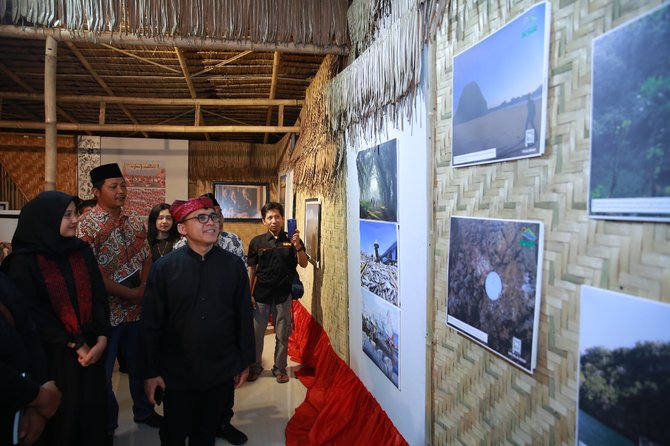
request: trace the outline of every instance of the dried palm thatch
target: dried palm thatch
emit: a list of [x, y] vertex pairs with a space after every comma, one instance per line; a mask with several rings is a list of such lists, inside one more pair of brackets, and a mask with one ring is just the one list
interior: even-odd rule
[[271, 144], [256, 144], [233, 142], [192, 141], [189, 145], [189, 178], [205, 181], [217, 181], [223, 178], [230, 181], [248, 181], [253, 178], [264, 179], [276, 176], [277, 152], [275, 145]]
[[249, 40], [260, 43], [282, 43], [311, 44], [319, 46], [332, 44], [343, 45], [347, 43], [346, 26], [347, 0], [112, 0], [13, 0], [9, 2], [0, 0], [0, 18], [6, 12], [7, 6], [11, 6], [12, 22], [28, 22], [39, 26], [64, 28], [73, 31], [87, 30], [94, 33], [109, 32], [121, 32], [149, 37], [191, 36], [230, 40]]
[[407, 0], [397, 0], [408, 4], [408, 8], [391, 23], [356, 61], [346, 68], [332, 81], [328, 93], [328, 99], [331, 115], [330, 125], [334, 132], [340, 134], [346, 131], [350, 142], [355, 144], [363, 136], [371, 137], [381, 131], [385, 120], [390, 118], [397, 126], [400, 122], [401, 115], [411, 120], [413, 102], [420, 79], [423, 38], [422, 25], [423, 27], [422, 13], [419, 2]]
[[337, 69], [338, 63], [337, 57], [333, 55], [327, 55], [306, 93], [305, 104], [301, 113], [301, 127], [302, 131], [294, 150], [298, 157], [289, 163], [294, 171], [294, 184], [297, 191], [322, 195], [328, 197], [333, 196], [342, 179], [344, 154], [342, 148], [337, 143], [330, 131], [327, 117], [329, 112], [326, 95], [327, 86]]
[[433, 38], [446, 10], [455, 11], [454, 1], [420, 0], [354, 0], [349, 10], [348, 18], [351, 41], [350, 58], [355, 57], [363, 51], [355, 61], [333, 80], [329, 90], [329, 99], [332, 130], [340, 135], [346, 131], [350, 143], [355, 144], [362, 136], [379, 134], [385, 121], [389, 116], [396, 127], [401, 123], [401, 117], [411, 122], [412, 104], [420, 80], [422, 47], [424, 43]]

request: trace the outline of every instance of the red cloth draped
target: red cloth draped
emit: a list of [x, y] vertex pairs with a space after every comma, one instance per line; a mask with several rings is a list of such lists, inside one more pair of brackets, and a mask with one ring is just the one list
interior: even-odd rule
[[324, 330], [312, 317], [300, 302], [296, 300], [293, 304], [294, 329], [289, 341], [289, 354], [294, 361], [302, 364], [302, 369], [295, 374], [308, 389], [304, 402], [296, 408], [295, 413], [288, 423], [285, 432], [287, 446], [318, 445], [374, 445], [399, 446], [408, 444], [395, 427], [388, 416], [354, 373], [335, 353]]

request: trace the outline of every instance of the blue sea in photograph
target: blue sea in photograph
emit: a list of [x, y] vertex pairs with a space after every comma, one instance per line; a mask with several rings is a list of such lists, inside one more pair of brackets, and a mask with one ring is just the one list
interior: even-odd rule
[[599, 421], [582, 410], [579, 410], [579, 415], [578, 444], [586, 446], [635, 446], [635, 443]]

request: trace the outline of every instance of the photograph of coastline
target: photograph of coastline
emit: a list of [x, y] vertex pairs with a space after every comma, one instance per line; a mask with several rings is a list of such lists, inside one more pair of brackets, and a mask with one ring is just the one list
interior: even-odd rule
[[396, 307], [400, 307], [399, 285], [397, 224], [365, 220], [360, 220], [360, 259], [361, 287], [383, 299]]
[[389, 303], [364, 289], [362, 293], [362, 347], [364, 352], [393, 384], [399, 388], [399, 349], [400, 327], [400, 310]]
[[579, 383], [577, 425], [577, 444], [586, 446], [605, 445], [609, 446], [664, 445], [670, 444], [670, 427], [667, 416], [670, 397], [670, 304], [587, 286], [581, 286], [579, 337]]
[[543, 155], [545, 148], [546, 119], [550, 9], [545, 2], [536, 5], [485, 39], [453, 57], [452, 152], [452, 166], [456, 167]]

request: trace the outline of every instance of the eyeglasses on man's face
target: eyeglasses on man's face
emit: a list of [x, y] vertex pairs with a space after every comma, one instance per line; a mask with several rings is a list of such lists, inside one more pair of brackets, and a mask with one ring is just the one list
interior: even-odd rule
[[181, 221], [184, 223], [189, 220], [197, 219], [201, 224], [206, 224], [210, 219], [215, 223], [219, 223], [221, 219], [221, 218], [220, 214], [216, 213], [212, 213], [208, 214], [199, 214], [193, 217], [187, 218]]

